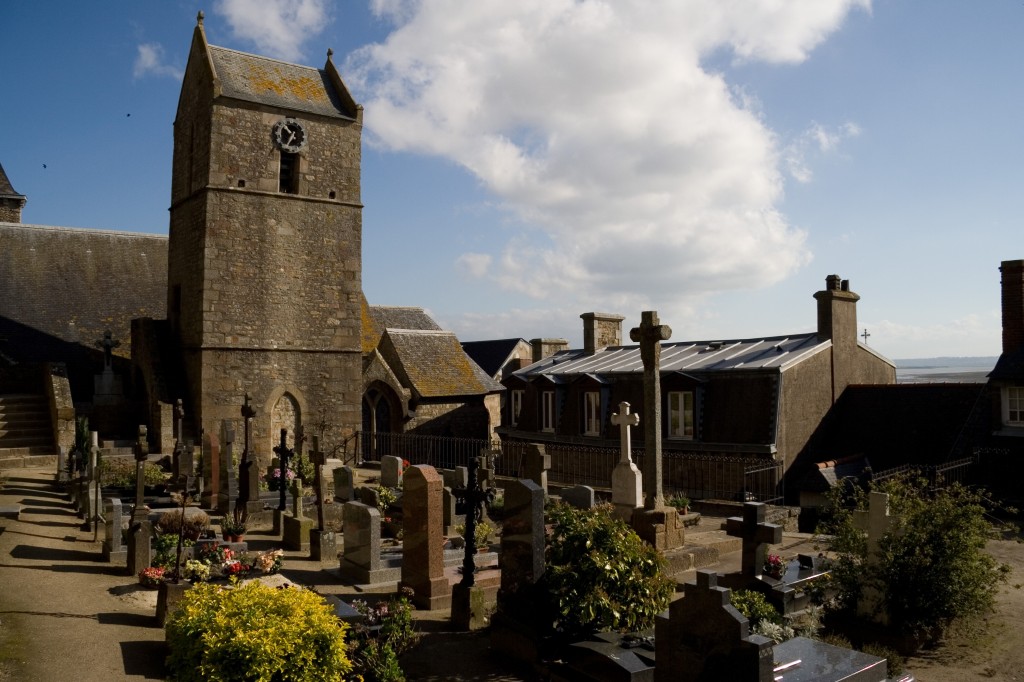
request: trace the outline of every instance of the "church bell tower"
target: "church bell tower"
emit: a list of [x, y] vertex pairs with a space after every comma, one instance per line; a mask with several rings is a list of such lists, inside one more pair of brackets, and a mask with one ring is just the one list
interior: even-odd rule
[[329, 54], [322, 70], [208, 45], [200, 13], [194, 34], [175, 119], [168, 272], [168, 321], [182, 360], [186, 396], [195, 430], [219, 435], [221, 420], [237, 419], [246, 393], [257, 411], [253, 430], [255, 453], [266, 462], [281, 427], [292, 432], [298, 424], [326, 426], [328, 440], [340, 439], [359, 427], [361, 388], [361, 224], [360, 179], [362, 108], [353, 101]]

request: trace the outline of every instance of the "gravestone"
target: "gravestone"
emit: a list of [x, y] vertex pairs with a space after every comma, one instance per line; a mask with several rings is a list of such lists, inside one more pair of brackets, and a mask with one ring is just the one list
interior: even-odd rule
[[250, 398], [246, 392], [241, 410], [241, 415], [243, 419], [243, 450], [239, 467], [239, 496], [236, 506], [244, 508], [246, 515], [262, 512], [263, 507], [259, 494], [260, 488], [260, 483], [258, 462], [252, 447], [252, 422], [257, 413], [250, 403]]
[[334, 496], [335, 501], [343, 504], [354, 499], [354, 471], [350, 466], [344, 465], [333, 470], [334, 486], [335, 493]]
[[403, 460], [399, 457], [389, 455], [385, 455], [380, 458], [381, 475], [380, 476], [380, 485], [391, 488], [395, 488], [399, 487], [402, 480], [403, 472]]
[[337, 557], [336, 535], [326, 529], [325, 512], [325, 506], [328, 492], [324, 472], [325, 457], [319, 446], [319, 436], [315, 435], [311, 439], [311, 451], [309, 455], [314, 468], [314, 483], [316, 495], [316, 527], [310, 530], [309, 536], [310, 552], [311, 559], [321, 562], [324, 558], [334, 561]]
[[451, 607], [451, 587], [444, 573], [444, 564], [442, 522], [442, 502], [443, 480], [433, 467], [426, 465], [416, 465], [408, 469], [405, 474], [403, 501], [403, 555], [401, 576], [401, 584], [414, 590], [412, 601], [417, 607], [429, 610], [443, 609]]
[[104, 560], [111, 562], [119, 562], [127, 559], [127, 549], [123, 543], [122, 530], [122, 504], [119, 498], [104, 498], [103, 514], [104, 522], [104, 539], [102, 547]]
[[343, 507], [343, 530], [344, 540], [340, 571], [341, 575], [357, 584], [375, 584], [400, 580], [401, 575], [400, 566], [382, 560], [381, 552], [381, 521], [379, 511], [360, 502], [346, 502]]
[[217, 497], [217, 512], [223, 515], [231, 513], [231, 502], [238, 498], [238, 483], [233, 462], [233, 455], [235, 436], [234, 424], [229, 420], [223, 420], [221, 424], [221, 441], [223, 445], [219, 459], [220, 475], [220, 487]]
[[455, 527], [465, 522], [465, 515], [458, 514], [457, 509], [457, 499], [452, 489], [447, 486], [443, 488], [442, 507], [443, 533], [446, 536], [456, 535]]
[[741, 576], [744, 581], [750, 581], [762, 575], [769, 545], [782, 543], [782, 526], [766, 523], [765, 519], [767, 507], [764, 503], [746, 502], [743, 508], [743, 517], [731, 517], [727, 519], [726, 526], [727, 535], [742, 538], [742, 563]]
[[655, 682], [696, 682], [710, 679], [769, 682], [774, 680], [772, 642], [767, 637], [749, 634], [749, 620], [731, 605], [729, 589], [718, 586], [716, 573], [706, 570], [697, 570], [696, 583], [684, 585], [685, 597], [670, 603], [667, 615], [663, 614], [656, 618], [656, 659]]
[[215, 510], [218, 506], [218, 498], [221, 488], [221, 466], [219, 442], [216, 436], [204, 431], [202, 435], [202, 467], [203, 489], [201, 496], [201, 503], [204, 508]]
[[[870, 565], [877, 565], [880, 559], [879, 548], [881, 539], [896, 527], [899, 517], [889, 515], [889, 497], [886, 493], [874, 491], [869, 494], [868, 510], [858, 510], [854, 512], [854, 525], [859, 529], [866, 532], [867, 548], [866, 562]], [[884, 625], [888, 623], [888, 615], [884, 607], [884, 594], [875, 586], [866, 583], [857, 606], [857, 614]]]
[[596, 682], [653, 682], [656, 662], [653, 629], [638, 633], [603, 632], [592, 635], [590, 639], [572, 644], [561, 653], [564, 663], [560, 666], [556, 664], [555, 671], [562, 667], [569, 669], [567, 675], [559, 675], [559, 679], [585, 680]]
[[91, 446], [86, 471], [86, 477], [84, 485], [84, 493], [82, 509], [84, 522], [84, 526], [88, 528], [93, 524], [98, 524], [100, 515], [101, 494], [100, 481], [100, 472], [98, 467], [99, 451], [99, 433], [94, 430], [91, 434]]
[[578, 509], [592, 509], [595, 505], [595, 492], [592, 487], [583, 485], [578, 485], [573, 487], [562, 490], [561, 495], [562, 500], [568, 504]]
[[144, 500], [144, 466], [148, 458], [147, 426], [139, 425], [137, 438], [134, 448], [134, 454], [136, 462], [136, 498], [131, 520], [132, 524], [147, 522], [149, 510], [146, 506]]
[[139, 522], [134, 522], [129, 530], [127, 553], [127, 575], [136, 576], [145, 568], [150, 567], [152, 560], [152, 553], [151, 542], [153, 535], [152, 524], [147, 520]]
[[643, 502], [642, 484], [643, 480], [641, 472], [631, 458], [631, 436], [630, 427], [638, 425], [640, 420], [639, 414], [630, 413], [630, 404], [624, 401], [619, 403], [619, 412], [612, 415], [611, 423], [620, 427], [620, 459], [612, 471], [611, 483], [612, 489], [612, 501], [616, 516], [628, 522], [636, 509], [642, 506]]
[[452, 469], [443, 469], [439, 470], [443, 478], [444, 486], [451, 489], [465, 489], [468, 484], [468, 467], [463, 466], [459, 466]]
[[492, 649], [502, 654], [532, 663], [539, 661], [541, 652], [541, 635], [551, 624], [545, 622], [545, 614], [536, 605], [546, 599], [541, 582], [545, 569], [544, 490], [532, 480], [518, 480], [508, 484], [504, 491], [505, 511], [499, 561], [501, 584], [497, 598], [497, 610], [491, 620], [490, 642]]
[[644, 508], [635, 510], [631, 519], [631, 525], [641, 538], [660, 551], [666, 551], [682, 546], [684, 541], [684, 526], [675, 508], [666, 507], [663, 492], [662, 467], [660, 372], [660, 342], [671, 337], [671, 327], [660, 324], [656, 311], [643, 311], [640, 326], [631, 330], [630, 339], [639, 343], [644, 372], [645, 450], [643, 480], [645, 491]]
[[546, 496], [548, 492], [547, 472], [551, 467], [551, 462], [550, 455], [546, 454], [544, 445], [529, 443], [525, 449], [523, 462], [524, 472], [526, 478], [535, 482], [544, 492]]
[[303, 489], [300, 479], [295, 479], [292, 483], [292, 513], [283, 517], [283, 543], [286, 549], [306, 552], [310, 551], [310, 532], [314, 524], [313, 520], [305, 515], [303, 503]]
[[185, 447], [184, 436], [184, 411], [182, 398], [178, 398], [175, 403], [174, 408], [174, 423], [173, 421], [175, 444], [172, 453], [172, 479], [175, 484], [181, 484], [181, 478], [186, 474], [182, 471], [181, 463], [181, 455]]

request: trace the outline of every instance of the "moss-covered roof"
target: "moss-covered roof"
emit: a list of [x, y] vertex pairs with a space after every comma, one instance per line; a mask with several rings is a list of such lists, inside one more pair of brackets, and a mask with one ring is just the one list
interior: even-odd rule
[[8, 177], [1, 164], [0, 165], [0, 198], [21, 199], [25, 197], [15, 191]]
[[326, 70], [298, 65], [210, 45], [209, 50], [217, 77], [220, 81], [223, 95], [232, 98], [280, 108], [332, 117], [354, 118], [354, 113], [346, 100], [347, 93], [339, 93]]
[[68, 344], [95, 349], [94, 343], [109, 329], [121, 344], [113, 353], [123, 357], [130, 357], [130, 319], [138, 317], [164, 318], [166, 314], [167, 236], [122, 232], [0, 223], [0, 338], [5, 338], [4, 352], [20, 361], [65, 360]]
[[489, 377], [463, 350], [455, 334], [448, 331], [396, 329], [388, 328], [381, 342], [382, 352], [398, 375], [405, 379], [419, 396], [426, 398], [481, 395], [504, 390], [503, 386]]
[[371, 352], [377, 347], [385, 331], [391, 329], [442, 331], [441, 327], [420, 307], [387, 306], [370, 306], [364, 296], [362, 304], [362, 350], [364, 354]]

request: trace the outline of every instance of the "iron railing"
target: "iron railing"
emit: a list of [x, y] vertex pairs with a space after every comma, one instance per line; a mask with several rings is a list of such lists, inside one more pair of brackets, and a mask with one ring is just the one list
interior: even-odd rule
[[971, 465], [975, 463], [973, 458], [968, 457], [936, 465], [920, 465], [908, 464], [888, 469], [872, 474], [872, 482], [879, 482], [900, 476], [907, 476], [926, 480], [926, 490], [933, 491], [941, 490], [955, 483], [968, 484]]
[[[784, 467], [781, 461], [719, 453], [684, 453], [668, 451], [663, 453], [663, 486], [666, 495], [684, 494], [692, 499], [720, 499], [738, 501], [758, 501], [781, 504], [784, 496], [783, 479]], [[383, 455], [401, 456], [412, 464], [426, 464], [439, 468], [465, 467], [471, 458], [493, 448], [488, 440], [390, 433], [367, 434], [359, 432], [354, 441], [356, 450], [365, 460], [378, 460]], [[549, 484], [564, 487], [583, 484], [603, 491], [610, 488], [612, 471], [621, 458], [619, 449], [545, 442], [545, 453], [551, 458], [547, 476]], [[500, 443], [493, 463], [497, 476], [513, 478], [528, 478], [526, 453], [535, 445], [524, 441], [509, 441]], [[638, 468], [643, 471], [645, 455], [644, 448], [633, 448], [631, 457]]]

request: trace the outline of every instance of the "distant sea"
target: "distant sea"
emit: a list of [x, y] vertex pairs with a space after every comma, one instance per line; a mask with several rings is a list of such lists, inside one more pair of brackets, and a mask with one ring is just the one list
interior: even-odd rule
[[905, 359], [895, 359], [897, 383], [985, 383], [989, 372], [993, 369], [998, 359], [997, 357], [939, 357], [937, 358]]

